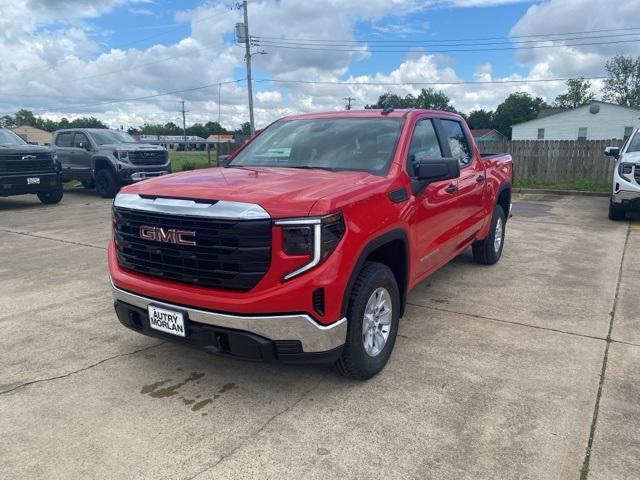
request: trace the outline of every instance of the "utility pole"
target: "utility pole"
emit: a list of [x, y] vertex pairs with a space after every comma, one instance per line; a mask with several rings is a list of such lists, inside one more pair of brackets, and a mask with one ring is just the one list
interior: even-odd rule
[[186, 113], [187, 113], [185, 109], [185, 101], [181, 101], [182, 107], [182, 112], [183, 126], [184, 146], [184, 151], [187, 151], [187, 145], [186, 124]]
[[348, 102], [346, 106], [346, 110], [351, 110], [351, 105], [352, 101], [355, 101], [356, 99], [352, 97], [348, 96], [349, 97], [345, 97], [342, 99]]
[[250, 42], [248, 20], [248, 15], [247, 0], [243, 0], [244, 24], [245, 57], [247, 74], [247, 82], [249, 105], [250, 127], [250, 132], [252, 136], [255, 132], [253, 101], [252, 88], [251, 65], [251, 59]]

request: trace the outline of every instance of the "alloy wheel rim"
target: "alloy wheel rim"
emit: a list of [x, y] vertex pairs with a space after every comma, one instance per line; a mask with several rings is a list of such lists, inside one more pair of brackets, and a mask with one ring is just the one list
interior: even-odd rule
[[497, 254], [500, 250], [502, 244], [503, 236], [503, 226], [501, 218], [498, 218], [496, 225], [494, 239], [494, 249]]
[[386, 288], [379, 287], [372, 293], [367, 302], [365, 309], [363, 321], [362, 335], [363, 345], [366, 352], [369, 356], [375, 357], [383, 350], [387, 342], [391, 328], [392, 318], [392, 306], [391, 297]]

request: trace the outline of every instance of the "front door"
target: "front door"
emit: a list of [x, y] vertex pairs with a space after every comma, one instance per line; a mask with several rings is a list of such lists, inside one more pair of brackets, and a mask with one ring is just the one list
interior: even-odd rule
[[72, 168], [76, 173], [77, 178], [79, 178], [87, 180], [91, 178], [91, 152], [90, 154], [91, 145], [87, 136], [81, 132], [75, 132], [71, 157]]
[[[416, 208], [414, 213], [412, 234], [415, 247], [415, 261], [414, 278], [420, 277], [438, 267], [450, 254], [454, 247], [451, 238], [454, 233], [459, 215], [457, 201], [458, 179], [430, 183], [419, 191], [414, 193], [416, 202]], [[417, 161], [437, 160], [445, 156], [442, 140], [436, 133], [433, 119], [425, 118], [417, 121], [413, 133], [408, 156], [407, 170], [410, 176], [414, 176], [414, 166]]]
[[56, 136], [55, 145], [55, 150], [62, 169], [63, 177], [66, 179], [70, 179], [75, 178], [73, 173], [71, 160], [73, 147], [73, 132], [61, 132]]

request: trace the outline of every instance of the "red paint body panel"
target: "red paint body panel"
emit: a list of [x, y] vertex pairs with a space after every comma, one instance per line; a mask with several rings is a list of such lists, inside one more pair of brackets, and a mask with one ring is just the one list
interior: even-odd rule
[[[446, 112], [423, 110], [390, 112], [389, 117], [404, 118], [404, 124], [387, 176], [378, 176], [363, 172], [337, 172], [280, 168], [212, 168], [159, 177], [126, 187], [122, 192], [165, 197], [210, 200], [226, 200], [255, 203], [263, 207], [273, 219], [324, 215], [341, 211], [346, 225], [345, 233], [335, 250], [318, 266], [288, 281], [282, 281], [282, 276], [307, 261], [307, 257], [289, 256], [283, 252], [281, 227], [273, 226], [271, 267], [259, 283], [247, 293], [202, 287], [164, 280], [134, 273], [119, 267], [112, 238], [108, 250], [109, 271], [113, 282], [119, 288], [170, 303], [221, 312], [253, 314], [305, 312], [322, 324], [331, 324], [342, 317], [343, 298], [359, 257], [368, 243], [390, 231], [401, 230], [408, 240], [408, 289], [453, 258], [474, 241], [487, 236], [494, 206], [500, 189], [511, 186], [512, 168], [510, 156], [502, 154], [482, 159], [464, 120], [460, 116]], [[461, 121], [474, 157], [458, 179], [432, 183], [414, 195], [406, 168], [409, 145], [416, 119], [428, 117]], [[381, 118], [381, 111], [368, 110], [305, 115], [287, 118], [313, 118], [358, 117]], [[325, 289], [325, 313], [321, 316], [313, 309], [312, 292], [321, 287]], [[403, 187], [408, 194], [407, 200], [394, 204], [388, 193]], [[445, 190], [453, 183], [459, 188], [453, 195]]]

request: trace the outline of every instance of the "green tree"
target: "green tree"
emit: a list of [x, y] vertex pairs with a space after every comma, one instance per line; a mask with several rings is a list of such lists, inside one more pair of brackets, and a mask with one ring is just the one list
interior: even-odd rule
[[490, 129], [494, 128], [493, 112], [481, 109], [471, 111], [467, 119], [467, 122], [470, 129]]
[[575, 78], [566, 80], [567, 92], [561, 94], [556, 97], [554, 106], [561, 108], [576, 108], [590, 103], [595, 98], [594, 94], [590, 91], [591, 83], [583, 78]]
[[5, 116], [0, 117], [0, 127], [11, 128], [15, 127], [16, 126], [15, 119], [13, 116], [9, 115], [3, 115]]
[[128, 134], [133, 136], [137, 134], [140, 134], [140, 130], [134, 127], [129, 127], [126, 131]]
[[200, 123], [195, 123], [191, 126], [186, 128], [186, 131], [187, 135], [199, 136], [200, 137], [205, 139], [209, 136], [208, 131], [205, 126]]
[[207, 137], [208, 136], [211, 135], [215, 135], [229, 133], [228, 131], [217, 122], [208, 121], [205, 125], [204, 125], [208, 133]]
[[39, 122], [31, 111], [23, 109], [20, 110], [15, 113], [15, 122], [16, 126], [29, 126], [38, 127], [40, 122]]
[[108, 126], [101, 121], [93, 117], [80, 117], [71, 121], [70, 124], [71, 128], [108, 128]]
[[450, 99], [443, 91], [437, 91], [432, 88], [425, 89], [423, 88], [415, 100], [413, 107], [427, 109], [433, 109], [447, 111], [456, 112], [455, 108], [450, 103]]
[[534, 97], [525, 92], [517, 92], [510, 95], [497, 107], [493, 116], [495, 128], [510, 138], [511, 130], [512, 125], [524, 122], [536, 118], [541, 110], [547, 106], [544, 100], [539, 97]]
[[608, 73], [608, 77], [604, 82], [603, 93], [603, 98], [607, 101], [615, 102], [621, 105], [636, 108], [640, 107], [640, 57], [634, 58], [621, 55], [618, 55], [606, 62], [605, 68]]
[[413, 106], [413, 104], [409, 105], [408, 103], [414, 100], [413, 95], [409, 98], [405, 97], [404, 99], [396, 94], [389, 92], [379, 95], [378, 101], [374, 104], [365, 106], [365, 109], [379, 109], [392, 108], [396, 109], [405, 108], [409, 108]]
[[248, 122], [244, 122], [239, 129], [235, 130], [236, 133], [239, 133], [247, 135], [250, 134], [250, 123]]

